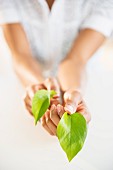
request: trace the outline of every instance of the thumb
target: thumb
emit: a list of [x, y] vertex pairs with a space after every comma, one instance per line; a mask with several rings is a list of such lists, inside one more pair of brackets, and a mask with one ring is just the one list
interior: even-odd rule
[[65, 92], [64, 95], [64, 100], [65, 108], [64, 106], [65, 111], [71, 114], [76, 112], [77, 108], [79, 103], [81, 103], [82, 99], [80, 92], [76, 90], [69, 90]]
[[46, 82], [44, 83], [48, 91], [49, 90], [55, 90], [59, 96], [60, 93], [60, 90], [59, 85], [56, 79], [54, 78], [48, 78], [44, 81]]

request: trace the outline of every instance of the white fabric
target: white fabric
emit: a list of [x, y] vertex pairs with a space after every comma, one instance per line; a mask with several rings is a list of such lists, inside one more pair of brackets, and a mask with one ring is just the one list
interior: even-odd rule
[[57, 70], [58, 63], [65, 58], [70, 49], [72, 44], [78, 33], [81, 29], [90, 28], [96, 30], [109, 37], [113, 30], [113, 0], [59, 0], [55, 0], [51, 12], [50, 11], [48, 6], [46, 0], [7, 0], [0, 0], [0, 24], [20, 22], [25, 30], [32, 52], [33, 56], [36, 57], [46, 71], [46, 75], [54, 75]]

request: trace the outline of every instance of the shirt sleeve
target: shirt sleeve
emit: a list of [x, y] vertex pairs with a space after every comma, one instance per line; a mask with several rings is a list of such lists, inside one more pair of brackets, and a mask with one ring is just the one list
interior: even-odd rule
[[14, 0], [0, 0], [0, 24], [3, 25], [1, 24], [12, 23], [16, 23], [20, 21], [20, 20], [17, 10], [18, 12], [16, 4]]
[[113, 34], [113, 0], [98, 0], [91, 10], [88, 14], [86, 18], [83, 21], [82, 26], [81, 24], [81, 29], [89, 28], [97, 31], [103, 34], [104, 36], [109, 37]]

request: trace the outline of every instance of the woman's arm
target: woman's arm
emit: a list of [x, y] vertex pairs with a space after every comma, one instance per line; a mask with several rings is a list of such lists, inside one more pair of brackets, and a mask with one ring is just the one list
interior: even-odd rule
[[[21, 25], [19, 24], [7, 24], [9, 25], [4, 25], [2, 26], [5, 37], [10, 49], [12, 53], [12, 57], [13, 65], [17, 75], [18, 76], [25, 87], [29, 86], [26, 90], [25, 96], [24, 99], [24, 103], [27, 110], [32, 114], [31, 107], [32, 103], [32, 99], [37, 90], [44, 89], [49, 89], [47, 90], [53, 89], [58, 92], [56, 93], [59, 95], [59, 85], [56, 80], [57, 79], [51, 78], [47, 78], [49, 79], [44, 80], [40, 66], [37, 60], [36, 60], [32, 57], [28, 42], [27, 41], [24, 31]], [[58, 103], [59, 101], [59, 96], [56, 96], [57, 97], [53, 99], [52, 103]]]
[[20, 79], [22, 83], [25, 87], [32, 84], [36, 84], [41, 82], [43, 81], [43, 77], [41, 71], [41, 69], [37, 60], [32, 57], [28, 42], [24, 31], [21, 25], [19, 23], [17, 24], [10, 24], [2, 25], [4, 35], [10, 49], [12, 54], [12, 59], [14, 68], [17, 75]]
[[104, 35], [100, 33], [90, 29], [84, 29], [86, 30], [82, 30], [75, 41], [72, 48], [67, 57], [60, 65], [59, 68], [58, 77], [63, 91], [65, 91], [69, 89], [77, 89], [81, 91], [81, 92], [84, 91], [86, 76], [85, 72], [85, 67], [88, 60], [96, 51], [102, 44], [105, 40], [105, 39]]

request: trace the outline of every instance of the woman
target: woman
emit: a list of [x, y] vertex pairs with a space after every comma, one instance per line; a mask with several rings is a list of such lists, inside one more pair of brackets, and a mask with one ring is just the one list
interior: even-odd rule
[[[79, 111], [85, 118], [88, 124], [90, 120], [90, 114], [82, 97], [85, 85], [86, 77], [85, 69], [88, 61], [91, 57], [103, 43], [111, 34], [113, 30], [113, 1], [109, 0], [108, 1], [98, 0], [70, 0], [72, 1], [64, 0], [32, 0], [34, 1], [26, 0], [25, 1], [19, 0], [12, 0], [9, 2], [8, 0], [0, 1], [0, 22], [7, 42], [12, 53], [12, 59], [14, 68], [16, 73], [25, 87], [28, 87], [26, 91], [24, 102], [27, 110], [32, 114], [31, 107], [31, 102], [35, 92], [39, 89], [55, 89], [58, 93], [51, 102], [51, 108], [44, 115], [41, 119], [42, 126], [52, 135], [56, 135], [56, 128], [60, 119], [65, 111], [72, 113]], [[65, 101], [63, 105], [59, 104], [59, 96], [61, 97], [60, 91], [63, 95], [61, 100]]]

